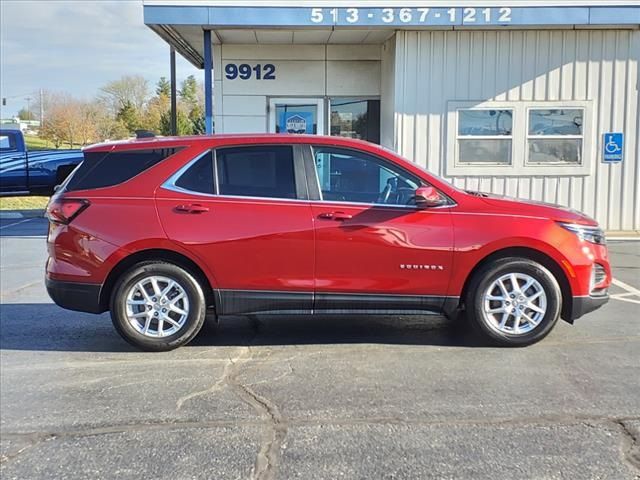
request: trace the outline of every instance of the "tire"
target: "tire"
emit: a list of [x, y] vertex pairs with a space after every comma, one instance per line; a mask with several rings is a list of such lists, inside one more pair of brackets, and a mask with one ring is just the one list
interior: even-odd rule
[[[540, 341], [551, 331], [558, 320], [562, 306], [562, 296], [559, 284], [551, 272], [541, 264], [529, 259], [517, 257], [509, 257], [490, 262], [479, 269], [471, 279], [465, 298], [467, 318], [479, 335], [494, 345], [510, 347], [523, 347]], [[518, 287], [514, 289], [514, 279]]]
[[[123, 274], [114, 287], [110, 301], [111, 318], [115, 328], [124, 339], [134, 346], [147, 351], [169, 351], [186, 344], [194, 338], [202, 328], [206, 313], [206, 302], [202, 286], [191, 273], [176, 265], [160, 261], [152, 261], [138, 264]], [[145, 290], [146, 298], [141, 290]]]

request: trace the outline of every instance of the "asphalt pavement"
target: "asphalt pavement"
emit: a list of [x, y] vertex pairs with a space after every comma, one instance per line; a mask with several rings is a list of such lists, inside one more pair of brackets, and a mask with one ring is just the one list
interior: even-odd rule
[[440, 317], [271, 317], [223, 319], [216, 332], [201, 333], [192, 344], [169, 353], [142, 353], [127, 345], [113, 330], [108, 314], [99, 316], [65, 311], [50, 302], [43, 285], [46, 221], [39, 219], [0, 219], [0, 476], [3, 480], [54, 478], [90, 479], [113, 478], [196, 479], [276, 478], [331, 479], [415, 478], [488, 479], [640, 479], [640, 242], [610, 243], [616, 282], [613, 299], [601, 309], [577, 321], [575, 327], [561, 322], [543, 342], [520, 350], [480, 347], [456, 325]]

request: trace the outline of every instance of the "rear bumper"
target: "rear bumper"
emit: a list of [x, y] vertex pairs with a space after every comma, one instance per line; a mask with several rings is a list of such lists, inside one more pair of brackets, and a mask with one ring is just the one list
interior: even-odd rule
[[572, 322], [580, 317], [601, 307], [609, 301], [609, 297], [608, 293], [603, 295], [593, 296], [583, 296], [573, 297], [570, 317], [565, 320]]
[[100, 306], [100, 293], [102, 285], [62, 281], [46, 278], [46, 285], [47, 291], [52, 300], [59, 306], [66, 309], [71, 310], [90, 313], [101, 313], [105, 310]]

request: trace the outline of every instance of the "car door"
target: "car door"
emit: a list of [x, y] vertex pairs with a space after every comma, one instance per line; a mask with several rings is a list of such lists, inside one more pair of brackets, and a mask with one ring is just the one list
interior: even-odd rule
[[204, 262], [214, 277], [222, 314], [277, 311], [284, 310], [311, 311], [313, 291], [313, 221], [304, 178], [297, 152], [301, 148], [289, 145], [228, 146], [206, 152], [182, 168], [158, 191], [156, 200], [161, 221], [169, 238], [188, 250]]
[[389, 160], [357, 150], [322, 146], [311, 148], [312, 164], [307, 161], [308, 168], [315, 168], [317, 185], [311, 185], [310, 192], [315, 186], [321, 199], [312, 204], [315, 226], [316, 248], [316, 286], [315, 307], [318, 311], [347, 310], [403, 310], [436, 311], [442, 307], [451, 275], [453, 238], [451, 215], [447, 207], [424, 209], [417, 208], [414, 201], [415, 190], [426, 183]]

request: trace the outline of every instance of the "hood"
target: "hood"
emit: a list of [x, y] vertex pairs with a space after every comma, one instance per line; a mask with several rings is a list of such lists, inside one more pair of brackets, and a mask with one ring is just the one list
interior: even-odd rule
[[596, 221], [590, 217], [576, 210], [554, 204], [530, 200], [526, 200], [486, 193], [466, 191], [468, 194], [478, 198], [493, 211], [514, 213], [524, 216], [535, 216], [548, 218], [552, 220], [594, 226], [598, 225]]

